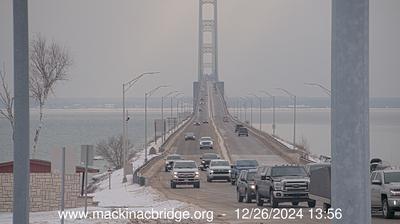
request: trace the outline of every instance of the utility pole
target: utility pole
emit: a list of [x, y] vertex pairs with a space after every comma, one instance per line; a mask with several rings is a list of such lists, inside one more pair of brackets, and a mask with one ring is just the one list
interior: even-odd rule
[[30, 167], [29, 154], [30, 150], [29, 119], [29, 45], [28, 22], [28, 0], [13, 0], [13, 20], [14, 60], [14, 103], [15, 125], [13, 147], [14, 151], [13, 174], [13, 224], [29, 224], [29, 198]]
[[343, 215], [342, 219], [332, 221], [336, 224], [371, 224], [371, 210], [369, 164], [370, 149], [369, 142], [369, 0], [332, 0], [332, 32], [331, 83], [332, 95], [331, 104], [332, 112], [331, 137], [332, 163], [331, 188], [332, 208], [341, 208]]

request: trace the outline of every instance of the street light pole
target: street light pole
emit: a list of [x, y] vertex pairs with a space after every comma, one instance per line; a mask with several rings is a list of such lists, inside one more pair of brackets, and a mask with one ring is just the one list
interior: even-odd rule
[[275, 97], [276, 96], [272, 95], [266, 91], [260, 91], [263, 93], [268, 96], [272, 98], [272, 106], [273, 110], [272, 117], [273, 115], [272, 122], [272, 126], [273, 136], [275, 136], [276, 125], [275, 121], [276, 123], [275, 119], [276, 121], [275, 116], [276, 118], [275, 113]]
[[162, 96], [161, 111], [161, 113], [163, 125], [162, 143], [166, 142], [165, 141], [166, 129], [165, 125], [166, 123], [164, 120], [164, 98], [165, 98], [173, 94], [179, 92], [177, 91], [172, 91], [170, 92], [164, 96]]
[[[171, 110], [170, 112], [171, 120], [173, 117], [173, 99], [178, 96], [184, 94], [181, 92], [176, 93], [175, 95], [171, 96], [170, 109]], [[175, 123], [173, 128], [175, 128], [176, 124]]]
[[250, 125], [252, 128], [253, 124], [253, 101], [251, 97], [246, 97], [250, 102]]
[[125, 105], [125, 96], [127, 91], [141, 78], [147, 75], [156, 74], [161, 73], [159, 72], [144, 72], [128, 82], [122, 84], [122, 88], [123, 102], [122, 101], [123, 107], [123, 116], [122, 120], [123, 126], [122, 142], [123, 160], [123, 178], [122, 182], [125, 183], [127, 182], [126, 174], [127, 174], [127, 161], [126, 136], [126, 130], [127, 132], [126, 121], [127, 119]]
[[285, 89], [281, 88], [277, 88], [277, 89], [282, 91], [286, 93], [289, 97], [293, 98], [294, 105], [293, 110], [294, 114], [293, 115], [293, 149], [297, 148], [296, 147], [296, 103], [297, 105], [296, 95], [295, 95], [291, 93]]
[[236, 119], [240, 120], [239, 107], [239, 103], [238, 99], [236, 99], [235, 106]]
[[180, 99], [177, 99], [176, 102], [176, 111], [177, 123], [181, 122], [179, 120], [179, 103]]
[[167, 85], [161, 85], [153, 89], [148, 92], [145, 93], [145, 125], [145, 139], [144, 143], [145, 157], [145, 164], [147, 161], [147, 149], [148, 145], [147, 140], [147, 108], [147, 103], [148, 97], [149, 97], [153, 94], [158, 90], [161, 88], [168, 87], [170, 87]]
[[246, 123], [247, 117], [247, 107], [246, 98], [242, 97], [239, 98], [243, 100], [243, 101], [242, 105], [244, 110], [244, 123]]
[[249, 94], [255, 97], [259, 100], [259, 130], [262, 131], [262, 98], [254, 94]]

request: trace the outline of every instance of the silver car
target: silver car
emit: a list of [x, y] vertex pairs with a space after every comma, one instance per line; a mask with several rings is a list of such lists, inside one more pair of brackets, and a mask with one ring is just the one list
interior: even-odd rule
[[231, 168], [229, 162], [226, 160], [217, 159], [215, 160], [211, 160], [207, 170], [207, 180], [208, 182], [212, 182], [214, 180], [225, 180], [229, 182], [231, 181]]
[[371, 177], [371, 205], [373, 209], [383, 210], [382, 211], [384, 218], [393, 218], [396, 211], [400, 211], [400, 170], [380, 170], [372, 172]]
[[213, 141], [211, 137], [203, 137], [201, 138], [200, 139], [200, 143], [199, 141], [200, 149], [213, 149]]

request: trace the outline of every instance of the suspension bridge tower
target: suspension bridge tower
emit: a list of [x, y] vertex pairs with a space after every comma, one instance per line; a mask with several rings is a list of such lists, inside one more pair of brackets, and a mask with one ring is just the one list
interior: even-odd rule
[[205, 81], [209, 81], [213, 82], [216, 88], [223, 94], [224, 90], [224, 83], [219, 81], [218, 68], [218, 9], [217, 4], [218, 0], [199, 0], [199, 17], [198, 24], [199, 28], [198, 37], [198, 78], [197, 82], [194, 82], [193, 91], [194, 89], [194, 99], [196, 102], [201, 83]]

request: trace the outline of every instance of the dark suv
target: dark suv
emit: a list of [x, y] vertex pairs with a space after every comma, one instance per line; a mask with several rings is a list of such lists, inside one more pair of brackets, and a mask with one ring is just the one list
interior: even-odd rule
[[168, 155], [165, 159], [165, 172], [167, 172], [171, 170], [173, 166], [175, 161], [182, 160], [183, 160], [183, 157], [181, 155], [177, 154], [170, 154], [172, 155]]
[[211, 160], [220, 159], [220, 156], [218, 154], [214, 153], [204, 153], [200, 158], [201, 162], [200, 169], [204, 171], [205, 170], [207, 169], [209, 165]]
[[238, 132], [241, 127], [245, 127], [241, 124], [236, 124], [235, 128], [235, 132]]
[[248, 129], [244, 127], [240, 127], [242, 128], [239, 128], [238, 133], [239, 138], [241, 136], [248, 136], [249, 134], [248, 133]]
[[251, 203], [254, 198], [255, 200], [255, 183], [254, 179], [257, 172], [257, 170], [255, 169], [251, 169], [249, 170], [245, 170], [241, 171], [239, 176], [237, 180], [237, 189], [236, 187], [237, 193], [237, 198], [238, 202], [243, 202], [243, 200], [247, 203]]
[[258, 164], [257, 160], [254, 160], [244, 159], [242, 160], [237, 160], [234, 165], [231, 166], [232, 171], [231, 172], [231, 184], [234, 186], [239, 175], [242, 170], [257, 169], [258, 165]]
[[262, 206], [264, 202], [264, 198], [268, 200], [273, 208], [277, 207], [279, 203], [284, 202], [290, 202], [295, 206], [302, 202], [307, 202], [309, 207], [315, 207], [315, 200], [309, 198], [309, 191], [310, 179], [306, 171], [302, 166], [294, 165], [278, 165], [280, 166], [275, 166], [262, 170], [260, 174], [257, 175], [256, 184], [256, 201], [258, 206]]

